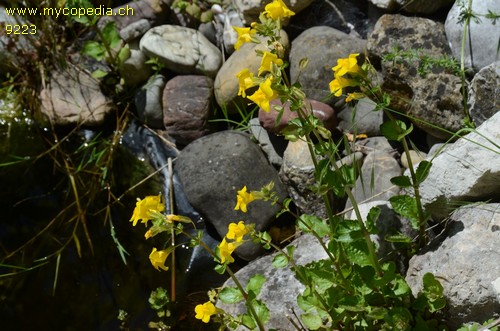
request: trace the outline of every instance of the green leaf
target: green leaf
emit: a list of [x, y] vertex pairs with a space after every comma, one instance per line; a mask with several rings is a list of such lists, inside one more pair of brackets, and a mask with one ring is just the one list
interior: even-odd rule
[[127, 45], [120, 49], [120, 50], [118, 53], [116, 60], [117, 61], [117, 65], [120, 66], [129, 58], [130, 58], [131, 53], [130, 49], [128, 45]]
[[360, 225], [358, 221], [354, 220], [345, 220], [337, 225], [337, 230], [335, 236], [336, 241], [346, 243], [348, 243], [365, 239]]
[[440, 283], [434, 276], [432, 273], [426, 273], [423, 278], [423, 292], [428, 301], [429, 307], [429, 312], [434, 312], [441, 309], [445, 307], [446, 303], [443, 293], [444, 290], [442, 285]]
[[247, 314], [243, 314], [245, 315], [242, 315], [242, 321], [245, 326], [251, 330], [254, 330], [257, 326], [257, 325], [253, 317]]
[[302, 314], [301, 317], [302, 321], [306, 327], [310, 330], [317, 330], [323, 325], [322, 320], [319, 315], [308, 313], [304, 314]]
[[393, 286], [394, 294], [397, 296], [405, 296], [411, 292], [411, 290], [404, 278], [403, 278], [399, 275], [397, 275], [394, 281], [394, 288]]
[[246, 288], [249, 293], [250, 291], [254, 292], [256, 296], [260, 293], [263, 284], [265, 283], [266, 279], [262, 274], [254, 274], [249, 280], [246, 287]]
[[258, 319], [264, 324], [268, 321], [270, 317], [270, 313], [269, 310], [265, 304], [259, 300], [253, 300], [249, 302], [247, 302], [248, 305], [252, 305], [253, 308], [256, 314]]
[[[226, 266], [228, 265], [225, 264], [217, 264], [214, 268], [215, 271], [220, 274], [224, 274], [226, 270]], [[218, 262], [218, 260], [215, 261]]]
[[236, 288], [230, 287], [225, 287], [220, 291], [219, 295], [219, 299], [223, 302], [228, 304], [232, 304], [237, 303], [243, 300], [243, 296], [241, 292]]
[[382, 210], [378, 207], [372, 207], [369, 212], [366, 218], [366, 227], [369, 233], [372, 234], [377, 234], [378, 232], [377, 221], [380, 215], [381, 211]]
[[117, 46], [121, 45], [122, 41], [114, 21], [109, 21], [104, 27], [102, 31], [103, 42], [107, 44], [112, 49], [116, 48]]
[[395, 120], [390, 120], [392, 121], [387, 121], [380, 125], [381, 132], [387, 139], [396, 141], [400, 141], [407, 135], [412, 132], [413, 128], [412, 123], [408, 129], [403, 121]]
[[276, 268], [282, 268], [287, 266], [289, 262], [288, 258], [285, 254], [281, 253], [279, 253], [273, 258], [272, 265]]
[[302, 214], [297, 222], [299, 229], [307, 233], [315, 232], [320, 237], [326, 236], [329, 232], [329, 227], [323, 220], [316, 216], [306, 214]]
[[99, 69], [96, 70], [90, 75], [95, 79], [99, 79], [104, 77], [108, 75], [110, 73]]
[[369, 252], [367, 244], [364, 240], [358, 240], [344, 245], [344, 250], [347, 256], [351, 262], [360, 266], [371, 266], [371, 261]]
[[411, 243], [413, 239], [401, 233], [397, 233], [397, 234], [390, 235], [386, 235], [384, 238], [384, 240], [388, 242], [399, 243]]
[[411, 187], [412, 185], [411, 181], [409, 177], [402, 175], [404, 176], [399, 176], [391, 178], [391, 183], [398, 186], [403, 188], [407, 187]]
[[102, 44], [95, 41], [88, 41], [84, 44], [82, 52], [83, 54], [91, 57], [98, 61], [100, 61], [104, 59], [106, 54], [106, 50], [104, 46]]
[[420, 162], [418, 166], [415, 174], [417, 183], [420, 184], [427, 178], [431, 168], [432, 164], [431, 162], [424, 160]]
[[416, 199], [407, 195], [398, 195], [390, 198], [389, 200], [394, 211], [398, 214], [410, 220], [411, 224], [414, 229], [418, 229], [419, 227], [418, 211], [417, 208]]

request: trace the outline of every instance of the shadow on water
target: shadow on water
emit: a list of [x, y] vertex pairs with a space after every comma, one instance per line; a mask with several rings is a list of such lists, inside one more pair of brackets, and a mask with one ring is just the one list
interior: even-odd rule
[[[149, 242], [144, 239], [145, 228], [141, 225], [134, 227], [128, 222], [137, 197], [158, 193], [150, 190], [163, 178], [153, 179], [122, 199], [120, 204], [112, 205], [111, 214], [116, 236], [129, 254], [124, 265], [110, 232], [110, 222], [104, 223], [101, 215], [93, 216], [102, 206], [102, 201], [96, 201], [96, 206], [90, 208], [87, 220], [88, 229], [94, 251], [93, 255], [82, 232], [78, 233], [82, 256], [78, 256], [76, 245], [72, 241], [62, 252], [58, 263], [57, 256], [38, 262], [32, 262], [55, 253], [71, 237], [74, 224], [68, 221], [59, 222], [37, 238], [35, 242], [6, 259], [9, 254], [36, 235], [63, 209], [71, 202], [67, 186], [60, 185], [65, 175], [54, 171], [52, 161], [47, 156], [34, 162], [25, 162], [18, 165], [0, 168], [0, 181], [2, 189], [0, 195], [0, 276], [17, 271], [15, 276], [0, 277], [0, 318], [2, 330], [149, 330], [148, 323], [159, 319], [148, 303], [150, 292], [160, 286], [169, 289], [170, 285], [170, 273], [155, 271], [147, 258], [154, 244], [161, 245], [161, 237]], [[174, 316], [177, 320], [171, 330], [210, 330], [215, 328], [194, 319], [194, 305], [207, 301], [206, 294], [207, 289], [224, 281], [213, 270], [213, 261], [201, 252], [178, 252], [177, 274], [179, 301], [173, 310]], [[44, 146], [38, 146], [27, 153], [21, 148], [10, 146], [8, 150], [0, 149], [0, 163], [10, 158], [12, 154], [23, 155], [34, 155]], [[125, 184], [117, 190], [123, 192], [128, 186], [127, 180], [135, 176], [121, 172], [127, 170], [122, 166], [118, 166], [116, 176], [123, 176]], [[125, 328], [117, 318], [120, 308], [129, 314]], [[46, 262], [40, 267], [25, 272], [8, 266], [32, 267]], [[207, 240], [216, 245], [218, 241], [205, 230]], [[195, 211], [183, 210], [190, 216], [196, 216]], [[37, 140], [25, 138], [31, 143], [35, 145]], [[5, 146], [3, 136], [0, 145]], [[28, 133], [17, 131], [20, 135]], [[122, 159], [125, 163], [131, 160]], [[57, 283], [54, 291], [56, 275]]]

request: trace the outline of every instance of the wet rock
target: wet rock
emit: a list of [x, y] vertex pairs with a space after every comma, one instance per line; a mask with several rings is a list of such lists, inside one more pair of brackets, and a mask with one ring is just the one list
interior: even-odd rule
[[[484, 67], [489, 65], [496, 61], [500, 60], [497, 50], [498, 42], [500, 38], [500, 30], [497, 24], [491, 20], [484, 17], [489, 11], [498, 13], [500, 10], [500, 2], [495, 0], [472, 1], [472, 10], [477, 17], [481, 17], [480, 20], [471, 19], [469, 27], [470, 34], [467, 38], [465, 49], [465, 65], [472, 68], [477, 71]], [[461, 15], [461, 3], [457, 0], [449, 12], [445, 23], [446, 35], [450, 44], [453, 55], [457, 60], [460, 60], [461, 54], [462, 36], [464, 27], [463, 23], [459, 23]]]
[[500, 103], [500, 61], [498, 61], [481, 69], [473, 78], [469, 91], [469, 99], [468, 97], [470, 115], [475, 125], [478, 126], [491, 117], [500, 110], [498, 106]]
[[105, 119], [106, 115], [112, 111], [113, 107], [110, 100], [101, 93], [99, 86], [99, 82], [92, 77], [89, 73], [70, 64], [65, 70], [60, 69], [52, 72], [45, 89], [40, 92], [40, 96], [41, 106], [40, 110], [42, 114], [48, 121], [54, 125], [82, 125], [95, 126], [103, 124]]
[[[237, 191], [246, 186], [248, 191], [259, 190], [273, 180], [275, 184], [275, 191], [282, 200], [286, 195], [286, 189], [280, 181], [276, 171], [269, 163], [257, 144], [251, 141], [247, 135], [232, 131], [222, 131], [196, 140], [184, 148], [175, 162], [175, 169], [178, 174], [190, 203], [207, 221], [214, 225], [218, 233], [222, 237], [226, 235], [229, 223], [243, 220], [248, 224], [254, 223], [257, 230], [262, 230], [268, 227], [274, 219], [279, 207], [260, 200], [252, 202], [248, 207], [248, 212], [235, 211]], [[261, 249], [259, 245], [247, 243], [237, 249], [237, 254], [248, 261], [258, 256]]]
[[120, 73], [126, 84], [130, 86], [135, 86], [140, 84], [146, 82], [152, 73], [152, 69], [150, 65], [146, 63], [148, 59], [145, 54], [141, 51], [137, 49], [130, 49], [131, 53], [130, 57], [126, 60], [120, 68]]
[[445, 8], [450, 5], [455, 1], [453, 0], [438, 0], [434, 1], [422, 0], [394, 0], [400, 7], [402, 9], [406, 12], [413, 14], [418, 14], [429, 15], [435, 13], [441, 9]]
[[[267, 50], [267, 42], [264, 38], [259, 44], [253, 43], [245, 43], [225, 61], [218, 72], [214, 82], [214, 91], [216, 100], [220, 107], [224, 107], [230, 112], [235, 112], [235, 105], [243, 108], [250, 102], [238, 96], [239, 84], [237, 74], [242, 70], [248, 68], [250, 72], [257, 76], [258, 70], [260, 66], [262, 58], [256, 54], [256, 50], [263, 51]], [[288, 37], [284, 31], [281, 32], [281, 41], [286, 50], [289, 46]], [[248, 93], [246, 95], [252, 95]]]
[[210, 77], [202, 76], [187, 75], [185, 76], [177, 76], [168, 81], [163, 92], [163, 117], [164, 125], [169, 135], [175, 139], [178, 144], [185, 145], [199, 138], [208, 133], [208, 120], [211, 110], [211, 104], [213, 97], [213, 81]]
[[500, 310], [500, 265], [497, 260], [500, 255], [500, 205], [496, 204], [480, 204], [460, 207], [451, 216], [449, 228], [445, 231], [446, 237], [438, 247], [422, 254], [416, 255], [411, 259], [406, 279], [414, 294], [422, 290], [422, 278], [425, 273], [430, 272], [434, 274], [444, 288], [447, 305], [444, 310], [448, 326], [453, 330], [458, 329], [463, 323], [475, 321], [481, 323], [490, 318], [498, 318]]
[[[288, 103], [285, 103], [283, 113], [280, 122], [276, 124], [276, 122], [279, 112], [271, 108], [271, 112], [266, 112], [260, 108], [258, 114], [261, 125], [270, 132], [279, 133], [288, 125], [288, 122], [298, 117], [297, 113], [291, 111]], [[314, 115], [323, 122], [324, 126], [329, 130], [334, 130], [337, 125], [337, 120], [335, 112], [332, 107], [324, 103], [310, 99], [308, 108], [312, 108]], [[280, 100], [276, 99], [271, 101], [271, 106], [283, 106]]]
[[[270, 311], [270, 321], [266, 324], [266, 328], [280, 330], [294, 330], [294, 327], [285, 316], [288, 316], [292, 310], [299, 316], [304, 312], [297, 306], [297, 295], [301, 294], [306, 287], [296, 279], [295, 274], [289, 266], [277, 269], [271, 265], [275, 254], [261, 258], [250, 263], [235, 274], [239, 281], [243, 284], [247, 284], [249, 278], [257, 274], [263, 275], [266, 279], [257, 298], [265, 302]], [[294, 254], [294, 258], [297, 265], [304, 265], [311, 262], [327, 258], [327, 254], [323, 249], [320, 244], [312, 235], [306, 234], [295, 240], [291, 245], [295, 246]], [[246, 307], [241, 303], [228, 305], [218, 301], [217, 306], [233, 316], [246, 312]], [[226, 287], [233, 287], [236, 285], [229, 279], [223, 286]], [[246, 330], [246, 328], [241, 327], [234, 330], [241, 331]]]
[[370, 137], [380, 135], [380, 126], [383, 122], [384, 116], [384, 112], [380, 110], [375, 110], [377, 104], [368, 98], [364, 98], [359, 100], [354, 107], [350, 106], [345, 107], [343, 111], [340, 112], [338, 116], [340, 120], [339, 127], [345, 131], [352, 133], [360, 134], [363, 133]]
[[263, 151], [266, 155], [270, 163], [278, 168], [281, 167], [283, 161], [281, 156], [277, 153], [272, 143], [268, 133], [265, 129], [261, 126], [258, 118], [253, 118], [248, 123], [250, 131], [253, 137], [258, 141], [259, 145]]
[[135, 95], [135, 104], [139, 120], [143, 123], [155, 129], [163, 129], [163, 118], [162, 95], [166, 82], [165, 76], [159, 75], [152, 77], [152, 79]]
[[[359, 203], [363, 203], [378, 200], [389, 200], [389, 198], [399, 193], [399, 188], [394, 185], [390, 182], [391, 178], [401, 175], [401, 170], [399, 165], [392, 155], [386, 152], [375, 150], [366, 156], [363, 163], [360, 176], [356, 181], [353, 193], [355, 200]], [[352, 207], [351, 201], [347, 201], [346, 205], [346, 209]]]
[[[366, 41], [362, 39], [345, 34], [345, 33], [330, 27], [313, 27], [305, 31], [293, 40], [292, 46], [290, 52], [290, 76], [291, 82], [299, 82], [308, 98], [322, 101], [329, 100], [330, 94], [329, 87], [329, 82], [333, 80], [333, 74], [332, 67], [336, 65], [337, 59], [345, 57], [352, 53], [363, 53], [366, 46]], [[308, 58], [308, 66], [304, 69], [300, 69], [300, 63], [303, 58]], [[335, 101], [336, 97], [327, 102], [328, 103]]]
[[390, 11], [395, 9], [396, 7], [397, 9], [397, 4], [396, 0], [369, 0], [369, 2], [379, 8]]
[[447, 217], [448, 213], [462, 201], [485, 201], [491, 199], [497, 199], [500, 194], [500, 160], [497, 147], [500, 143], [500, 134], [498, 130], [500, 126], [500, 112], [496, 114], [477, 128], [478, 133], [473, 132], [455, 142], [442, 151], [432, 162], [433, 164], [426, 180], [420, 185], [420, 194], [424, 205], [432, 214], [435, 218], [440, 219]]
[[201, 74], [211, 76], [215, 76], [222, 63], [222, 55], [219, 49], [198, 31], [190, 28], [172, 25], [161, 25], [151, 29], [140, 39], [140, 48], [148, 57], [152, 58], [156, 57], [169, 69], [175, 72], [183, 74]]
[[[253, 22], [258, 21], [259, 14], [264, 11], [265, 5], [269, 4], [269, 1], [259, 0], [234, 0], [233, 3], [236, 9], [247, 25]], [[284, 2], [290, 10], [291, 10], [295, 13], [299, 12], [311, 4], [314, 0], [284, 0]]]
[[[450, 134], [438, 129], [443, 128], [449, 131], [455, 132], [461, 128], [464, 117], [462, 102], [462, 97], [460, 92], [461, 82], [460, 78], [447, 71], [442, 67], [432, 66], [425, 71], [422, 67], [421, 57], [426, 56], [438, 59], [450, 53], [442, 24], [428, 19], [415, 17], [407, 17], [400, 15], [383, 15], [376, 24], [375, 28], [368, 41], [368, 50], [374, 63], [381, 62], [383, 82], [383, 88], [391, 95], [391, 107], [415, 118], [414, 123], [430, 134], [441, 139], [449, 138]], [[402, 56], [399, 61], [383, 60], [384, 56], [395, 51], [395, 47], [404, 52], [409, 52], [410, 55]], [[411, 55], [412, 50], [417, 53]]]

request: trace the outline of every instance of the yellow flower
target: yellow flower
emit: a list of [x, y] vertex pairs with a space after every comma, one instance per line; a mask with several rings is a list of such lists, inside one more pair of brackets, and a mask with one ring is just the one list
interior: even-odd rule
[[360, 92], [355, 92], [353, 93], [348, 93], [346, 98], [345, 100], [346, 102], [350, 102], [354, 100], [358, 100], [365, 97], [365, 94]]
[[355, 54], [350, 54], [348, 58], [342, 58], [337, 60], [337, 66], [336, 66], [332, 68], [334, 72], [335, 77], [341, 77], [348, 73], [357, 73], [361, 72], [361, 69], [357, 63], [357, 59], [355, 58], [360, 54], [358, 53], [353, 53]]
[[235, 210], [240, 210], [245, 213], [247, 212], [247, 204], [255, 200], [255, 196], [251, 193], [247, 193], [247, 189], [245, 185], [241, 190], [238, 191], [237, 196], [237, 203], [234, 209]]
[[170, 253], [168, 249], [159, 251], [154, 247], [149, 257], [151, 264], [159, 271], [160, 271], [159, 267], [160, 268], [166, 271], [169, 269], [165, 266], [165, 262], [169, 254]]
[[207, 303], [197, 305], [195, 308], [195, 312], [196, 314], [195, 318], [198, 319], [202, 320], [204, 323], [208, 323], [210, 319], [210, 317], [216, 313], [216, 309], [214, 305], [210, 301], [206, 302]]
[[255, 103], [266, 112], [270, 112], [270, 101], [278, 97], [277, 93], [271, 88], [272, 78], [268, 77], [263, 83], [259, 84], [259, 89], [252, 95], [247, 98]]
[[228, 232], [226, 236], [229, 239], [235, 240], [236, 242], [240, 242], [242, 241], [244, 236], [249, 233], [250, 229], [249, 227], [245, 226], [244, 222], [242, 221], [241, 220], [238, 224], [234, 223], [230, 223], [228, 227]]
[[246, 93], [245, 90], [252, 87], [256, 86], [253, 79], [253, 73], [250, 72], [249, 69], [244, 69], [238, 73], [237, 77], [239, 81], [239, 88], [238, 95], [241, 95], [242, 97], [246, 97]]
[[264, 11], [267, 16], [274, 20], [281, 18], [291, 17], [292, 16], [296, 14], [288, 8], [283, 2], [282, 0], [275, 0], [272, 2], [265, 6], [265, 11]]
[[236, 42], [234, 46], [235, 50], [237, 50], [245, 43], [251, 42], [252, 41], [252, 37], [256, 32], [256, 30], [246, 27], [234, 27], [233, 25], [233, 29], [237, 32], [238, 36], [237, 42]]
[[348, 79], [341, 77], [337, 77], [329, 83], [330, 90], [336, 97], [340, 97], [342, 94], [342, 90], [343, 88], [356, 85], [356, 83], [354, 80]]
[[142, 200], [138, 199], [136, 206], [133, 212], [132, 219], [131, 217], [130, 222], [133, 222], [133, 226], [135, 226], [139, 220], [146, 224], [150, 218], [150, 212], [155, 211], [162, 212], [165, 208], [163, 203], [161, 203], [161, 196], [148, 196]]
[[278, 66], [282, 66], [283, 64], [283, 60], [281, 59], [275, 54], [265, 51], [262, 58], [260, 67], [259, 68], [258, 73], [259, 77], [263, 72], [270, 71], [273, 63]]
[[218, 246], [219, 250], [219, 255], [221, 263], [226, 263], [226, 260], [229, 264], [230, 263], [234, 262], [234, 258], [231, 255], [237, 247], [241, 245], [243, 243], [241, 242], [230, 242], [228, 243], [224, 237], [222, 241]]

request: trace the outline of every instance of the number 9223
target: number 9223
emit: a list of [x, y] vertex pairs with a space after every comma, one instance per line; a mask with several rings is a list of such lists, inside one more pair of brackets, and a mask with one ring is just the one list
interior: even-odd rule
[[37, 33], [37, 30], [36, 25], [32, 24], [5, 24], [5, 30], [7, 35], [13, 34], [16, 35], [25, 35], [32, 34], [32, 35]]

